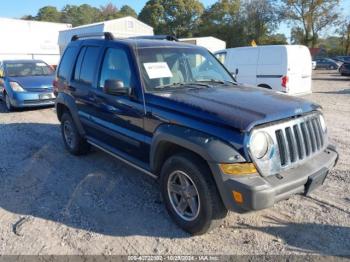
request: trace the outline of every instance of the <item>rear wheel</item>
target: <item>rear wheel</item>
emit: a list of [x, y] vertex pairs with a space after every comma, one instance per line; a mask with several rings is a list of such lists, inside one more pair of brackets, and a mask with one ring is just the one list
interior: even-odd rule
[[260, 87], [268, 89], [272, 89], [269, 85], [265, 84], [261, 84], [257, 86]]
[[9, 97], [6, 92], [5, 94], [4, 92], [4, 98], [7, 111], [10, 112], [14, 110], [14, 108], [11, 104], [11, 102]]
[[164, 164], [161, 171], [161, 191], [168, 213], [175, 223], [188, 232], [195, 235], [203, 234], [215, 226], [219, 220], [227, 215], [227, 210], [223, 204], [209, 169], [198, 156], [188, 153], [180, 153], [169, 158]]
[[62, 135], [66, 149], [72, 154], [75, 155], [80, 155], [85, 154], [89, 151], [90, 147], [90, 146], [86, 141], [79, 133], [73, 120], [70, 114], [68, 113], [64, 113], [61, 119], [61, 129]]

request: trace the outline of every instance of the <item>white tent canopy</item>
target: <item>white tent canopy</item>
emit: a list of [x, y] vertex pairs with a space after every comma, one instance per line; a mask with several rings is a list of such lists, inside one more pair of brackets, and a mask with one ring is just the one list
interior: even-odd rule
[[70, 24], [43, 22], [14, 19], [4, 18], [0, 18], [0, 33], [1, 37], [0, 46], [0, 60], [11, 59], [42, 59], [46, 62], [53, 65], [57, 64], [60, 56], [59, 53], [59, 47], [57, 42], [59, 31], [72, 27]]
[[182, 42], [183, 42], [200, 46], [207, 48], [210, 51], [214, 53], [214, 52], [225, 49], [226, 47], [226, 42], [217, 38], [210, 36], [206, 37], [202, 37], [188, 38], [182, 38], [178, 40]]
[[90, 24], [76, 27], [66, 30], [60, 32], [58, 42], [60, 49], [61, 55], [65, 48], [71, 40], [74, 35], [94, 33], [111, 32], [115, 37], [122, 38], [137, 36], [149, 35], [153, 35], [153, 28], [131, 16], [121, 18], [92, 24]]

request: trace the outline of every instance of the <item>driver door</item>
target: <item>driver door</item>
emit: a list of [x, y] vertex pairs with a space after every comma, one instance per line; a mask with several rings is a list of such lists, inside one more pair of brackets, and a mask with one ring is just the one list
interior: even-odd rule
[[[145, 136], [143, 127], [144, 111], [144, 106], [139, 84], [140, 83], [137, 79], [135, 66], [131, 57], [130, 51], [126, 48], [113, 45], [105, 48], [97, 83], [97, 86], [92, 90], [94, 98], [94, 112], [91, 118], [96, 130], [100, 133], [99, 140], [146, 163], [149, 156], [145, 150]], [[105, 93], [103, 88], [106, 80], [118, 80], [122, 82], [125, 88], [131, 88], [131, 95], [113, 95]]]

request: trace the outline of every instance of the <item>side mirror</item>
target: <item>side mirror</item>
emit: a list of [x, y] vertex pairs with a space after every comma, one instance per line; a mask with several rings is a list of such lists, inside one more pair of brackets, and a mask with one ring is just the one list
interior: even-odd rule
[[239, 71], [238, 67], [237, 69], [236, 67], [235, 74], [236, 75], [238, 75]]
[[118, 96], [123, 95], [128, 95], [128, 97], [131, 93], [131, 88], [125, 87], [123, 81], [119, 80], [106, 79], [104, 83], [104, 87], [103, 89], [106, 94], [114, 95]]

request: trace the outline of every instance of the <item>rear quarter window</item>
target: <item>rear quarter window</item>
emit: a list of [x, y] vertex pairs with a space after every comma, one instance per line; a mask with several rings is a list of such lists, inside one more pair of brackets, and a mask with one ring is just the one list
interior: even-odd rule
[[66, 51], [64, 53], [59, 66], [57, 73], [58, 78], [63, 80], [67, 80], [70, 78], [70, 74], [72, 66], [74, 63], [76, 51], [76, 48], [74, 47], [67, 47]]

